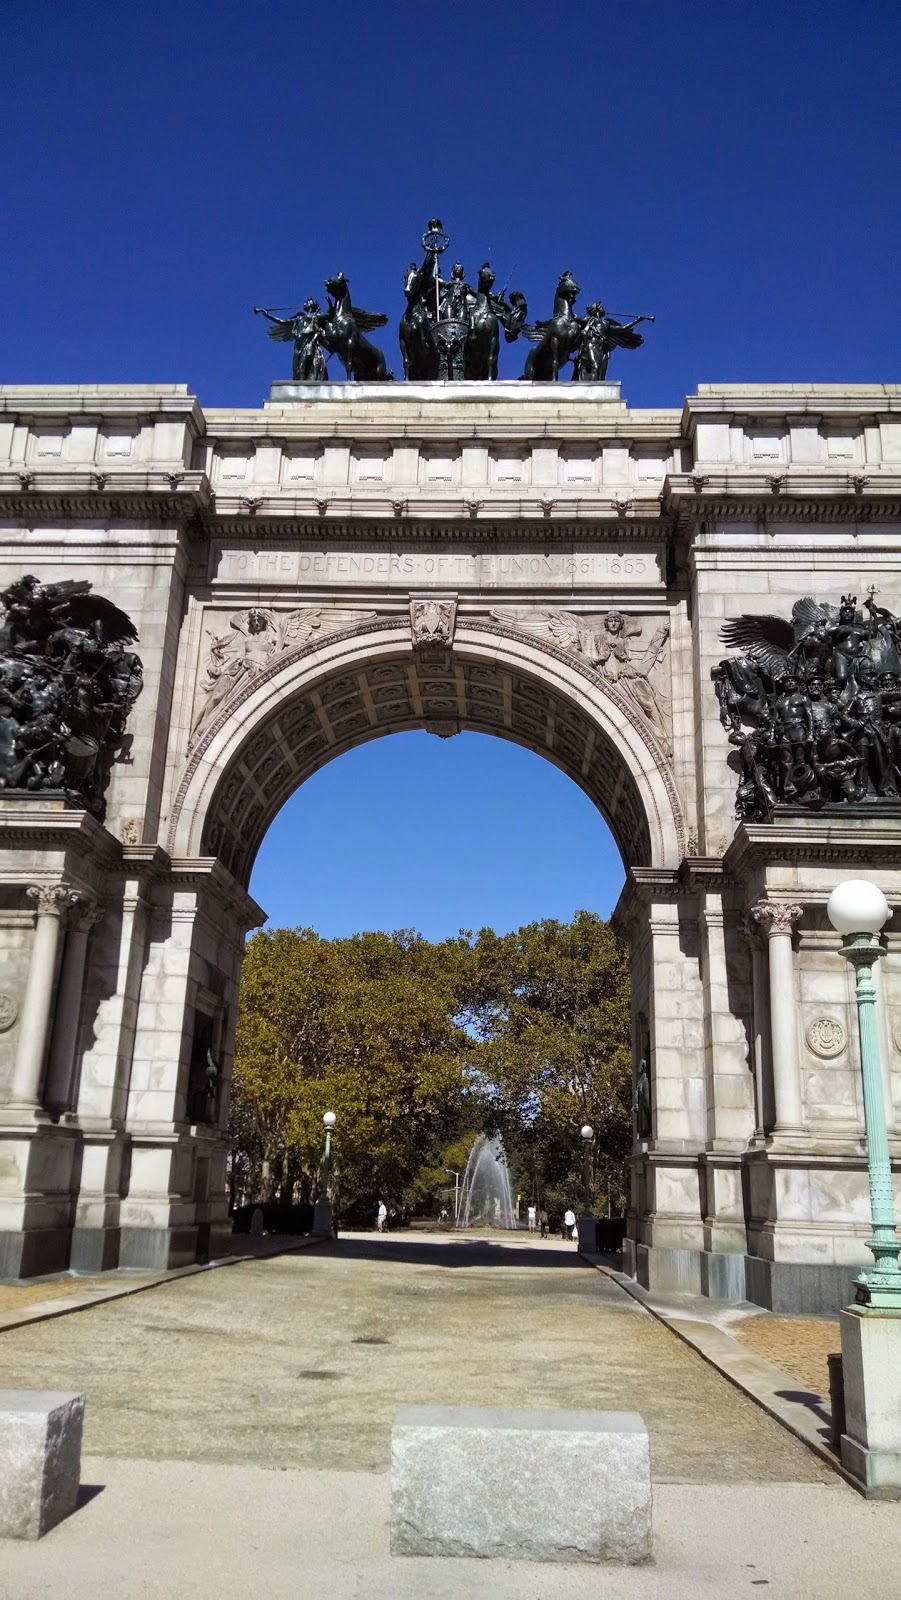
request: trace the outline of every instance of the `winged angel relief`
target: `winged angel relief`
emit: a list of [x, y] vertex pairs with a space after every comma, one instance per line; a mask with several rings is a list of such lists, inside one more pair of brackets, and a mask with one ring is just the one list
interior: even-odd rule
[[491, 615], [496, 620], [534, 634], [546, 640], [549, 636], [563, 649], [581, 657], [605, 682], [616, 685], [644, 716], [667, 751], [671, 751], [669, 699], [651, 682], [651, 674], [662, 657], [669, 634], [669, 622], [660, 622], [640, 654], [633, 654], [632, 642], [643, 633], [642, 620], [614, 610], [592, 615], [573, 613], [560, 609], [507, 608], [492, 610]]
[[208, 630], [209, 648], [204, 675], [200, 683], [201, 705], [191, 733], [191, 743], [195, 742], [210, 725], [218, 712], [238, 690], [256, 676], [275, 658], [301, 648], [316, 636], [320, 637], [375, 619], [375, 612], [341, 608], [303, 607], [288, 613], [279, 613], [267, 608], [251, 608], [231, 616], [228, 632], [219, 636]]

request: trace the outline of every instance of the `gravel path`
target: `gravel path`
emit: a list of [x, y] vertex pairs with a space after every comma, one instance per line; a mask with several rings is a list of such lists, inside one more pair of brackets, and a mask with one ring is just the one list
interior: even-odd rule
[[391, 1417], [406, 1403], [476, 1403], [639, 1410], [651, 1432], [654, 1477], [660, 1483], [728, 1484], [829, 1481], [829, 1470], [605, 1276], [580, 1262], [572, 1246], [553, 1241], [396, 1235], [345, 1235], [336, 1243], [192, 1276], [73, 1315], [0, 1333], [3, 1386], [85, 1390], [88, 1398], [84, 1450], [107, 1456], [382, 1472], [388, 1468]]

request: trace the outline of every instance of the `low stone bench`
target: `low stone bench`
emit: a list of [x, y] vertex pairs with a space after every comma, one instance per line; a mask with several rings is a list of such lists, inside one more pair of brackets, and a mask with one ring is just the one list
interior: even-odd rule
[[0, 1537], [38, 1539], [74, 1510], [79, 1489], [84, 1395], [48, 1391], [0, 1390]]
[[635, 1564], [649, 1560], [652, 1552], [650, 1456], [647, 1429], [638, 1413], [471, 1407], [411, 1406], [399, 1412], [392, 1430], [391, 1503], [391, 1550], [393, 1554], [520, 1558], [535, 1561], [613, 1561]]

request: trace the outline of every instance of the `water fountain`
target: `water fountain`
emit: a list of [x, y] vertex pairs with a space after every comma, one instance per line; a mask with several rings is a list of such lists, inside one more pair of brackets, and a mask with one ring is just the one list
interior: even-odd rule
[[462, 1184], [459, 1213], [459, 1226], [486, 1226], [511, 1229], [516, 1227], [510, 1178], [504, 1148], [499, 1136], [488, 1137], [483, 1134], [478, 1136], [473, 1145], [467, 1163]]

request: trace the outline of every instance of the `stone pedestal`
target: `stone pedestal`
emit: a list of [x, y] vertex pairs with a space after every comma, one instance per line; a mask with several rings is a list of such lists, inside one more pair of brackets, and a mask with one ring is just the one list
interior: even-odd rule
[[652, 1552], [650, 1459], [647, 1429], [638, 1413], [473, 1407], [409, 1406], [399, 1413], [392, 1430], [391, 1505], [391, 1549], [393, 1554], [515, 1558], [536, 1561], [616, 1561], [634, 1565], [649, 1560]]
[[79, 1487], [84, 1395], [45, 1391], [0, 1391], [0, 1537], [38, 1539], [74, 1510]]
[[901, 1500], [901, 1313], [869, 1311], [852, 1307], [840, 1313], [846, 1428], [841, 1441], [842, 1464], [852, 1473], [868, 1498]]
[[322, 1195], [317, 1198], [314, 1205], [314, 1213], [312, 1233], [314, 1237], [335, 1238], [334, 1220], [331, 1203], [327, 1196]]

